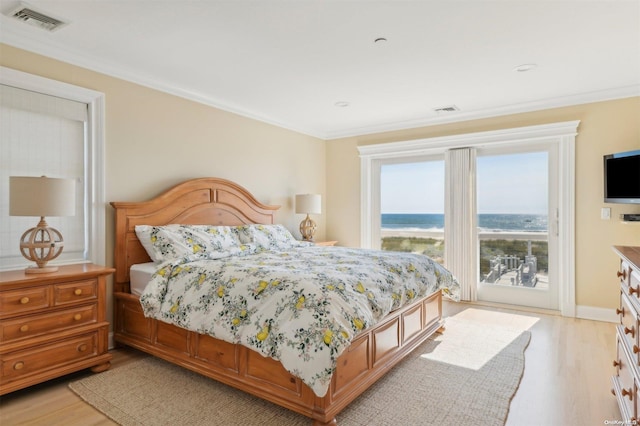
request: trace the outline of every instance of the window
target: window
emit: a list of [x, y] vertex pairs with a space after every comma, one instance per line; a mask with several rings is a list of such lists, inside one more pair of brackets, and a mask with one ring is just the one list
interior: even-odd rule
[[382, 164], [380, 176], [381, 185], [381, 238], [380, 242], [382, 250], [401, 251], [426, 254], [440, 263], [444, 263], [444, 160], [439, 156], [419, 162], [394, 161]]
[[359, 150], [361, 159], [361, 246], [375, 248], [380, 240], [382, 205], [382, 173], [387, 162], [415, 162], [423, 156], [445, 156], [445, 189], [446, 234], [455, 238], [447, 237], [445, 265], [460, 278], [463, 294], [469, 295], [466, 300], [475, 300], [475, 290], [465, 293], [464, 288], [475, 288], [479, 285], [478, 256], [475, 248], [477, 239], [476, 170], [476, 152], [485, 152], [489, 149], [501, 149], [516, 150], [522, 147], [543, 146], [556, 151], [555, 159], [549, 162], [549, 175], [554, 179], [548, 185], [555, 188], [552, 195], [558, 206], [554, 215], [554, 228], [558, 238], [557, 250], [553, 254], [553, 261], [557, 266], [557, 280], [559, 288], [557, 305], [564, 316], [575, 316], [574, 235], [574, 222], [575, 138], [579, 121], [536, 126], [384, 144], [361, 146]]
[[37, 224], [38, 218], [9, 216], [9, 176], [42, 176], [74, 178], [76, 182], [76, 215], [72, 217], [56, 218], [46, 218], [49, 224], [62, 232], [65, 242], [63, 253], [54, 263], [79, 263], [84, 262], [105, 263], [104, 244], [104, 199], [102, 115], [104, 98], [100, 93], [2, 67], [0, 75], [0, 123], [2, 143], [0, 147], [0, 190], [2, 194], [0, 201], [0, 269], [17, 269], [30, 263], [20, 255], [19, 240], [23, 232]]

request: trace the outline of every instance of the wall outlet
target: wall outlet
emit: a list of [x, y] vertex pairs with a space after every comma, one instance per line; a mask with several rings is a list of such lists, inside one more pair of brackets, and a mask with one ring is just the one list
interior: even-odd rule
[[610, 220], [611, 216], [611, 208], [606, 208], [606, 207], [601, 209], [601, 219], [606, 220]]

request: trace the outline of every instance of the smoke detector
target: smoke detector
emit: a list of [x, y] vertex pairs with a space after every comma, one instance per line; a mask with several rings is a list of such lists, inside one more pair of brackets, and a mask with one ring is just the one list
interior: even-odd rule
[[458, 106], [453, 105], [442, 107], [439, 108], [435, 108], [434, 111], [439, 114], [456, 112], [461, 110], [457, 107]]
[[46, 12], [39, 10], [28, 4], [20, 1], [19, 6], [4, 14], [7, 16], [33, 26], [52, 32], [57, 30], [68, 24], [68, 23]]

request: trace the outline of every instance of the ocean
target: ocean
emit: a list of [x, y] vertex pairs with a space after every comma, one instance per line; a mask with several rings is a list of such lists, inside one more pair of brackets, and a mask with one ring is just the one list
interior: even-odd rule
[[[509, 231], [546, 232], [548, 228], [547, 221], [547, 215], [517, 214], [478, 214], [478, 227], [483, 231]], [[382, 229], [392, 229], [442, 231], [444, 230], [444, 214], [382, 214], [381, 221]]]

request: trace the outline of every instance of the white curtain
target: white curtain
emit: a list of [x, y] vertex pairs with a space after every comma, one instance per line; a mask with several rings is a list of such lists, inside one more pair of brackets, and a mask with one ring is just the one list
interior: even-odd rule
[[461, 148], [448, 150], [445, 155], [445, 265], [457, 278], [461, 286], [461, 299], [468, 301], [477, 301], [478, 261], [476, 198], [476, 153], [474, 148]]

